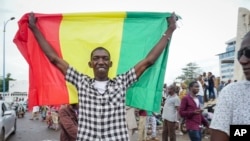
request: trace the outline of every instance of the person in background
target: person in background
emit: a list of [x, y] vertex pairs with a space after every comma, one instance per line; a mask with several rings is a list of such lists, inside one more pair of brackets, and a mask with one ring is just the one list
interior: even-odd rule
[[164, 106], [167, 94], [167, 90], [168, 92], [167, 88], [167, 84], [165, 83], [164, 82], [162, 94], [161, 108], [160, 114], [162, 115], [163, 110], [163, 106]]
[[232, 82], [232, 80], [230, 78], [227, 82], [226, 84], [225, 82], [225, 86], [226, 86]]
[[178, 86], [176, 82], [175, 82], [171, 85], [175, 86], [175, 92], [178, 96], [180, 92], [180, 87]]
[[148, 128], [150, 124], [151, 128], [151, 137], [148, 139], [151, 140], [158, 141], [159, 139], [157, 137], [157, 124], [156, 117], [155, 117], [153, 112], [151, 112], [147, 111], [147, 115], [146, 128]]
[[164, 105], [164, 103], [166, 98], [167, 92], [168, 91], [167, 88], [167, 84], [165, 82], [163, 86], [162, 97], [162, 101]]
[[186, 96], [187, 92], [187, 86], [184, 82], [182, 83], [181, 84], [181, 89], [179, 95], [180, 100], [184, 97]]
[[145, 141], [147, 136], [146, 121], [147, 123], [147, 112], [144, 110], [140, 109], [138, 112], [139, 116], [138, 131], [138, 141]]
[[79, 106], [76, 102], [75, 104], [70, 104], [63, 107], [59, 110], [59, 115], [60, 119], [59, 123], [62, 129], [60, 135], [60, 141], [76, 141], [77, 136], [78, 120], [78, 112]]
[[137, 125], [137, 123], [135, 115], [135, 109], [132, 107], [127, 106], [126, 109], [126, 118], [128, 129], [130, 141], [132, 139], [132, 135], [133, 135], [135, 129], [138, 128]]
[[230, 125], [250, 125], [250, 101], [250, 47], [250, 32], [249, 32], [243, 37], [239, 51], [237, 53], [237, 58], [242, 68], [245, 78], [245, 80], [243, 80], [233, 83], [228, 84], [227, 86], [222, 89], [218, 98], [210, 127], [211, 129], [211, 141], [229, 141], [230, 136], [234, 136], [230, 134]]
[[47, 112], [48, 110], [48, 106], [44, 105], [43, 106], [42, 105], [40, 109], [42, 121], [46, 121]]
[[209, 100], [213, 100], [211, 101], [215, 100], [216, 95], [215, 90], [215, 76], [211, 73], [213, 72], [208, 72], [208, 88], [209, 96]]
[[31, 116], [30, 120], [35, 120], [33, 119], [39, 120], [39, 113], [40, 107], [38, 106], [33, 106], [32, 113], [32, 118]]
[[53, 130], [58, 130], [59, 128], [59, 109], [52, 109], [51, 113], [52, 123], [53, 123], [51, 128], [55, 129]]
[[[187, 87], [187, 86], [183, 81], [181, 84], [181, 89], [179, 95], [180, 102], [182, 99], [182, 98], [186, 96], [188, 92]], [[184, 119], [178, 114], [179, 128], [180, 129], [181, 129], [181, 124]], [[178, 134], [180, 135], [184, 135], [183, 134], [181, 130], [179, 130]]]
[[167, 95], [163, 109], [162, 118], [164, 120], [163, 123], [162, 140], [163, 141], [168, 141], [168, 137], [170, 140], [171, 141], [176, 141], [176, 127], [180, 126], [179, 125], [178, 116], [178, 111], [180, 104], [180, 100], [176, 93], [175, 92], [175, 87], [174, 85], [170, 85], [168, 88], [168, 95]]
[[222, 89], [223, 89], [225, 85], [225, 81], [221, 81], [219, 85], [218, 93], [220, 93]]
[[203, 83], [202, 84], [204, 92], [204, 102], [208, 102], [209, 98], [207, 94], [208, 94], [208, 85], [209, 85], [208, 81], [208, 77], [206, 72], [203, 72], [202, 77], [202, 81]]
[[197, 93], [199, 92], [199, 85], [196, 80], [189, 83], [189, 93], [181, 100], [181, 104], [179, 109], [179, 113], [181, 117], [185, 118], [185, 122], [189, 137], [191, 141], [201, 141], [202, 139], [202, 132], [201, 134], [202, 125], [206, 126], [208, 128], [209, 126], [207, 121], [202, 114], [202, 111], [204, 111], [200, 109], [200, 105], [199, 100], [197, 97]]
[[197, 80], [196, 80], [199, 86], [199, 90], [197, 94], [196, 95], [199, 100], [200, 104], [200, 107], [203, 108], [204, 106], [204, 91], [202, 85], [201, 81], [202, 83], [202, 76], [201, 75], [197, 77]]

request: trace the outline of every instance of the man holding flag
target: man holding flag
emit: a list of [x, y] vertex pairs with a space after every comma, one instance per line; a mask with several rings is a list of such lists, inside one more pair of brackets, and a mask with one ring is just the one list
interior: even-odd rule
[[151, 50], [146, 57], [125, 73], [117, 75], [115, 78], [111, 79], [108, 76], [109, 69], [112, 65], [111, 57], [109, 51], [103, 47], [98, 47], [91, 52], [90, 60], [88, 64], [91, 69], [92, 67], [94, 74], [94, 79], [88, 76], [79, 72], [62, 59], [45, 38], [41, 31], [39, 29], [36, 24], [36, 19], [34, 13], [30, 13], [29, 18], [29, 27], [38, 43], [41, 49], [52, 64], [59, 69], [61, 73], [66, 77], [64, 78], [76, 87], [78, 92], [79, 108], [78, 126], [77, 141], [92, 141], [96, 140], [109, 141], [125, 141], [129, 140], [126, 122], [125, 96], [127, 88], [137, 81], [146, 69], [153, 65], [166, 47], [169, 42], [172, 35], [176, 28], [176, 16], [174, 12], [168, 19], [168, 27], [159, 41]]

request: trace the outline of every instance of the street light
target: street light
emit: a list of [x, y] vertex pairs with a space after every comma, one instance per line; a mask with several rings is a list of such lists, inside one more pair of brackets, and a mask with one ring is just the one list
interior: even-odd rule
[[5, 37], [6, 27], [8, 22], [15, 19], [15, 17], [12, 17], [6, 21], [4, 21], [3, 37], [3, 100], [5, 96]]

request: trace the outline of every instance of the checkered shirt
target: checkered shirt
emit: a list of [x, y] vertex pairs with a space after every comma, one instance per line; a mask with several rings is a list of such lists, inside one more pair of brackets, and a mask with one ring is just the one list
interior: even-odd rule
[[79, 105], [78, 126], [77, 141], [128, 141], [129, 139], [127, 127], [126, 123], [125, 96], [127, 88], [137, 80], [134, 68], [123, 74], [117, 76], [113, 79], [108, 81], [106, 88], [105, 94], [100, 94], [94, 86], [94, 79], [77, 71], [73, 67], [69, 67], [66, 76], [66, 80], [73, 84], [77, 89], [78, 93]]

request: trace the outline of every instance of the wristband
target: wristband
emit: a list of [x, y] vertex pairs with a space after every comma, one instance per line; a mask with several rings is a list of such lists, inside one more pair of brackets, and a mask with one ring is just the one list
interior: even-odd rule
[[[165, 37], [166, 35], [166, 33], [165, 33], [161, 36]], [[170, 39], [172, 38], [168, 37], [168, 41], [170, 41]]]

